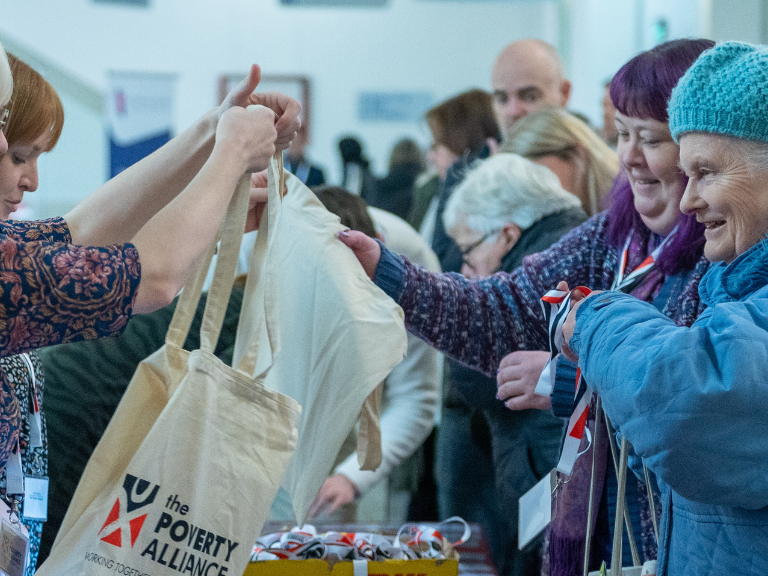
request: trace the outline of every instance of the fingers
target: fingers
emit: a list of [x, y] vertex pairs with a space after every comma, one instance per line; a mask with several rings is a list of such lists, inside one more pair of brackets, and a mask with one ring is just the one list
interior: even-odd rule
[[301, 126], [301, 122], [299, 118], [301, 107], [300, 103], [293, 99], [283, 94], [277, 92], [256, 93], [250, 96], [250, 103], [263, 105], [269, 108], [275, 112], [277, 119], [275, 127], [278, 133], [278, 137], [276, 141], [276, 147], [281, 150], [286, 149], [292, 140], [296, 137]]
[[381, 248], [377, 242], [363, 233], [358, 231], [343, 231], [339, 233], [339, 239], [351, 249], [370, 279], [373, 279], [377, 267], [381, 256]]
[[251, 173], [251, 189], [265, 189], [268, 187], [268, 183], [267, 170], [262, 170], [262, 171]]

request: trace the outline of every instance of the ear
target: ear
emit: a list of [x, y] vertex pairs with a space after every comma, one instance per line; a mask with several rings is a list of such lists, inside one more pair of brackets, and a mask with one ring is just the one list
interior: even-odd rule
[[565, 107], [567, 104], [570, 97], [572, 86], [571, 81], [563, 79], [560, 89], [562, 106]]
[[521, 228], [516, 224], [509, 222], [504, 225], [501, 231], [501, 236], [504, 242], [505, 249], [505, 253], [513, 248], [519, 239], [522, 233]]

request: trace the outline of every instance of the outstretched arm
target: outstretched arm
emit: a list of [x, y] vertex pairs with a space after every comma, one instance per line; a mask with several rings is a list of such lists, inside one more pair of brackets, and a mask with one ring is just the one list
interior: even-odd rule
[[252, 94], [260, 79], [260, 68], [254, 64], [248, 77], [229, 94], [221, 106], [206, 113], [192, 126], [158, 150], [110, 180], [87, 197], [65, 216], [74, 244], [104, 246], [129, 242], [149, 220], [186, 188], [201, 169], [213, 151], [217, 126], [224, 113], [234, 107], [243, 108], [251, 104], [261, 104], [271, 109], [276, 115], [275, 128], [278, 134], [274, 145], [279, 149], [285, 149], [298, 130], [300, 105], [291, 98], [276, 93]]

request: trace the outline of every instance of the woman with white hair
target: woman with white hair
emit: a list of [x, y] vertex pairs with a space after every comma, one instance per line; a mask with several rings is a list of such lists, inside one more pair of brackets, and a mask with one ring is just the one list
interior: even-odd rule
[[557, 176], [550, 170], [515, 154], [499, 153], [481, 163], [467, 174], [448, 202], [444, 216], [444, 223], [447, 231], [461, 248], [463, 261], [462, 274], [469, 276], [487, 276], [499, 270], [508, 268], [512, 260], [517, 267], [524, 255], [545, 249], [566, 232], [584, 221], [586, 216], [577, 197], [563, 189]]
[[[502, 558], [498, 562], [504, 575], [536, 573], [541, 554], [538, 545], [520, 552], [517, 545], [518, 499], [555, 465], [563, 423], [546, 411], [535, 410], [510, 411], [496, 399], [496, 380], [455, 362], [449, 362], [451, 380], [470, 411], [461, 422], [442, 422], [440, 427], [461, 425], [472, 430], [471, 446], [450, 446], [450, 452], [438, 451], [438, 455], [468, 450], [474, 458], [438, 458], [436, 465], [442, 472], [436, 475], [439, 482], [453, 465], [453, 501], [466, 502], [466, 509], [451, 511], [482, 522], [485, 533], [493, 529], [492, 540]], [[486, 276], [501, 270], [509, 273], [520, 265], [524, 256], [544, 250], [588, 218], [577, 197], [563, 189], [557, 176], [547, 168], [514, 154], [499, 153], [480, 163], [469, 172], [448, 201], [444, 215], [445, 228], [461, 249], [463, 261], [462, 274], [469, 276]], [[492, 475], [492, 497], [477, 498], [479, 476]], [[437, 436], [440, 445], [442, 433], [453, 439], [461, 436], [441, 428]], [[445, 487], [438, 484], [438, 498], [443, 500]], [[490, 458], [478, 454], [490, 445]], [[465, 497], [460, 499], [455, 492], [460, 486]], [[465, 464], [463, 468], [456, 469], [457, 462]]]

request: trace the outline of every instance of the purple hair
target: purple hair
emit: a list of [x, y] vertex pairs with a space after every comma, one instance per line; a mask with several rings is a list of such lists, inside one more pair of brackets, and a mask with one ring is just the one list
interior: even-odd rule
[[[667, 106], [673, 88], [702, 52], [714, 46], [714, 42], [703, 39], [686, 39], [666, 42], [638, 55], [625, 64], [612, 79], [610, 86], [610, 96], [617, 110], [628, 117], [651, 118], [661, 122], [668, 122]], [[704, 226], [698, 223], [694, 217], [681, 214], [678, 221], [679, 227], [675, 236], [660, 256], [657, 264], [661, 272], [668, 275], [693, 268], [702, 255], [704, 241]], [[648, 230], [634, 206], [632, 191], [626, 174], [622, 172], [614, 182], [610, 196], [609, 221], [607, 236], [608, 243], [615, 246], [621, 246], [632, 229], [647, 234]], [[687, 178], [681, 173], [682, 186], [687, 185]]]

